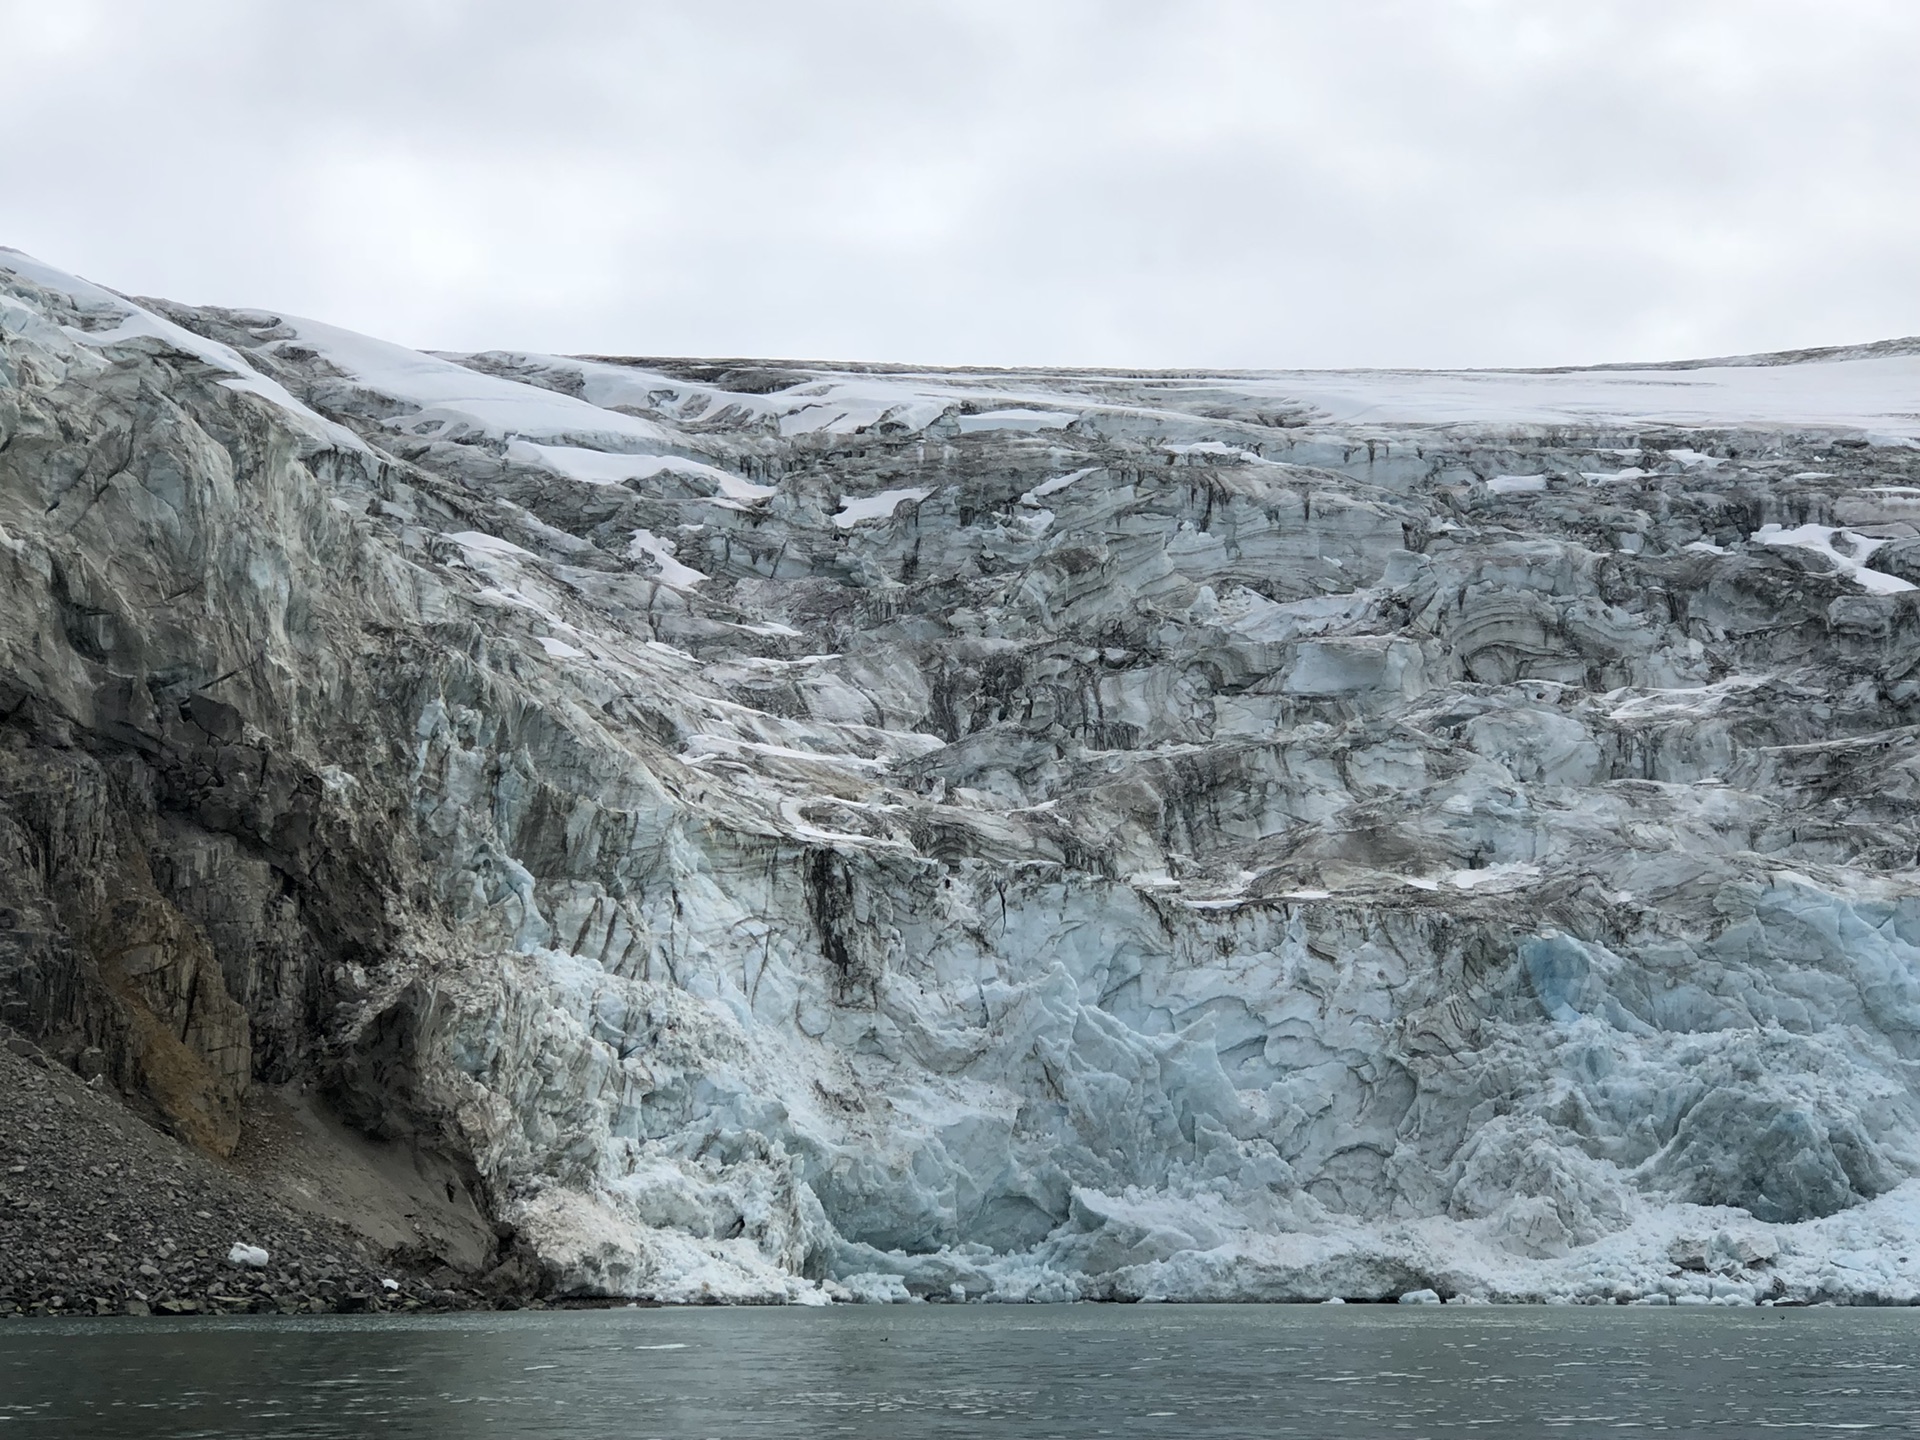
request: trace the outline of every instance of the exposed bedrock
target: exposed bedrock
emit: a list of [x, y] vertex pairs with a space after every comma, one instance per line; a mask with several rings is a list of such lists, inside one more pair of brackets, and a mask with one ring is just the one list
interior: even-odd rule
[[1484, 377], [985, 373], [416, 353], [289, 317], [128, 301], [6, 251], [0, 281], [0, 1018], [103, 1074], [145, 1114], [215, 1155], [234, 1149], [249, 1086], [309, 1083], [355, 1126], [440, 1156], [521, 1239], [553, 1289], [678, 1300], [1252, 1298], [1384, 1295], [1913, 1299], [1920, 1231], [1920, 824], [1916, 824], [1920, 494], [1911, 418], [1875, 408], [1920, 371], [1901, 347], [1786, 363], [1637, 372]]

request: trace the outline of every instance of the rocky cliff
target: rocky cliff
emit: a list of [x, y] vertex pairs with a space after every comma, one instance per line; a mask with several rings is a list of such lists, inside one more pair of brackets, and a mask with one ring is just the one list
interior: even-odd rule
[[1311, 1298], [1435, 1291], [1474, 1298], [1920, 1298], [1920, 668], [1920, 359], [1911, 343], [1685, 366], [1542, 373], [1116, 374], [417, 353], [294, 317], [129, 299], [0, 251], [0, 1019], [109, 1083], [156, 1123], [216, 1157], [244, 1144], [249, 1093], [306, 1091], [357, 1129], [437, 1165], [450, 1205], [498, 1222], [551, 1290], [673, 1300]]

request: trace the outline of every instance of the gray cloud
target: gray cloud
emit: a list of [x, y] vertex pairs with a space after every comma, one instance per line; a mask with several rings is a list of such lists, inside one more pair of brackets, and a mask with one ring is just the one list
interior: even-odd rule
[[0, 0], [6, 80], [0, 98], [0, 239], [115, 286], [189, 300], [286, 308], [422, 345], [1018, 363], [1157, 365], [1514, 364], [1671, 356], [1850, 341], [1920, 331], [1920, 8], [1900, 0], [1023, 0], [704, 0], [700, 5], [429, 0]]

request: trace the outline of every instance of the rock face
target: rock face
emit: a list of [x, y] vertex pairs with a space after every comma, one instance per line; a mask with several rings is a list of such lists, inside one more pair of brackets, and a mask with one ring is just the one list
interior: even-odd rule
[[1920, 834], [1914, 704], [1920, 693], [1920, 363], [1911, 344], [1688, 367], [1506, 375], [1058, 374], [415, 353], [293, 317], [132, 301], [0, 251], [0, 1018], [97, 1067], [134, 1103], [207, 1151], [231, 1150], [249, 1085], [310, 1080], [357, 1126], [451, 1157], [561, 1291], [674, 1299], [1458, 1296], [1911, 1299], [1920, 1285]]

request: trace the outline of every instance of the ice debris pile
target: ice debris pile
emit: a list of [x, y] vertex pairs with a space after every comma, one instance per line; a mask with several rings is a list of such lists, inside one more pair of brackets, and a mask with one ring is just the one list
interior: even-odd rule
[[0, 1008], [23, 1028], [84, 1030], [120, 1088], [206, 1148], [230, 1147], [247, 1086], [307, 1076], [358, 1124], [457, 1156], [557, 1289], [678, 1301], [1435, 1298], [1906, 1302], [1920, 1297], [1920, 755], [1913, 723], [1920, 682], [1920, 348], [1911, 343], [1683, 366], [1542, 373], [1118, 374], [418, 353], [291, 316], [135, 301], [0, 252], [0, 556], [6, 731]]

